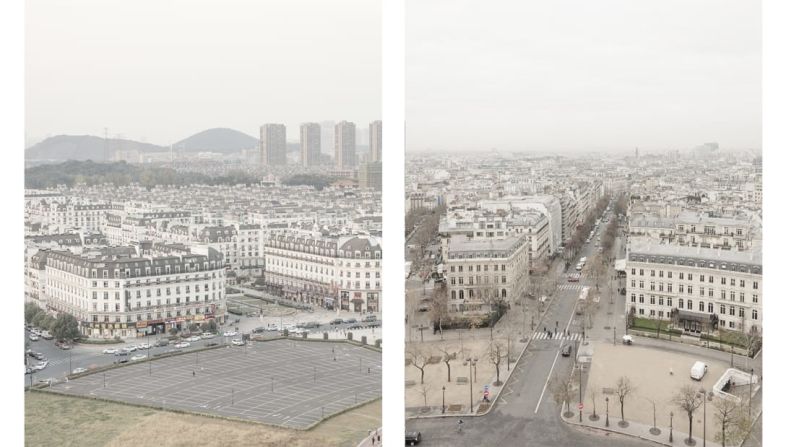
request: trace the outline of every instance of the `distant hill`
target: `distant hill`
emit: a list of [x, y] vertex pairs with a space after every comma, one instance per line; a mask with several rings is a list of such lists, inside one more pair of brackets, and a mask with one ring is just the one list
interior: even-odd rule
[[166, 151], [167, 148], [147, 143], [123, 139], [107, 139], [107, 158], [105, 154], [105, 139], [99, 137], [87, 135], [78, 136], [70, 135], [60, 135], [51, 137], [32, 146], [25, 151], [25, 160], [49, 160], [54, 161], [77, 160], [84, 160], [105, 161], [113, 158], [116, 150], [147, 152], [157, 152]]
[[213, 128], [198, 133], [173, 144], [174, 149], [187, 152], [217, 152], [226, 154], [231, 153], [238, 152], [244, 149], [249, 149], [256, 148], [259, 143], [258, 139], [236, 130], [227, 128]]

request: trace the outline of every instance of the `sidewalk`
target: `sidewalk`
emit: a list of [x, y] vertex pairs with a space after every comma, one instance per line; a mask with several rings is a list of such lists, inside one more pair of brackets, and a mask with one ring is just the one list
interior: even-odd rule
[[[584, 427], [612, 432], [643, 439], [669, 446], [682, 447], [693, 447], [685, 443], [688, 434], [675, 430], [675, 426], [673, 432], [673, 443], [669, 442], [670, 432], [670, 426], [665, 427], [656, 425], [660, 432], [657, 436], [650, 432], [652, 426], [631, 421], [626, 421], [630, 424], [624, 428], [619, 426], [620, 417], [611, 415], [609, 420], [610, 424], [608, 428], [605, 425], [606, 418], [604, 414], [599, 414], [599, 420], [595, 421], [591, 421], [588, 414], [582, 414], [582, 422], [579, 422], [577, 411], [573, 405], [571, 409], [574, 414], [571, 418], [564, 418], [565, 408], [564, 405], [560, 415], [564, 422], [576, 426]], [[703, 446], [703, 439], [696, 436], [697, 428], [693, 426], [693, 438], [696, 446]], [[722, 445], [707, 439], [706, 444], [707, 447], [719, 447]], [[710, 437], [709, 432], [706, 437]]]

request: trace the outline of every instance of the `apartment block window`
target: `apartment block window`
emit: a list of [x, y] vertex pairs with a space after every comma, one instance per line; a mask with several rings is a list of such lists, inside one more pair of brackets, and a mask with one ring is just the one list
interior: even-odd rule
[[735, 306], [730, 306], [729, 311], [729, 315], [734, 316], [735, 314]]
[[699, 280], [701, 281], [699, 282], [704, 282], [705, 280], [705, 275], [700, 275]]
[[644, 282], [645, 281], [641, 280], [639, 282], [639, 288], [643, 289], [644, 287]]
[[655, 277], [655, 272], [654, 270], [650, 270], [650, 275], [651, 277]]
[[724, 300], [726, 299], [726, 294], [725, 290], [721, 290], [721, 299]]
[[713, 283], [713, 278], [714, 280], [713, 276], [709, 276], [709, 281], [707, 282], [712, 283]]
[[693, 278], [693, 277], [692, 273], [689, 273], [687, 277], [687, 278], [690, 282]]
[[730, 299], [731, 301], [735, 301], [735, 293], [734, 291], [730, 291]]
[[709, 288], [708, 291], [708, 295], [709, 297], [713, 297], [714, 295], [714, 290], [713, 288]]
[[667, 286], [667, 292], [673, 293], [672, 292], [672, 283], [668, 283]]
[[634, 275], [636, 275], [636, 269], [634, 268], [631, 269], [631, 274]]
[[739, 297], [739, 301], [743, 303], [745, 300], [745, 296], [744, 292], [740, 292]]
[[758, 289], [758, 283], [759, 282], [755, 281], [754, 280], [752, 288], [756, 290]]
[[684, 291], [684, 286], [683, 284], [679, 284], [679, 293], [683, 293]]
[[738, 310], [738, 316], [740, 317], [744, 317], [744, 308], [740, 307]]
[[679, 280], [683, 280], [684, 278], [684, 274], [683, 272], [679, 272]]
[[644, 303], [644, 296], [645, 295], [641, 294], [639, 296], [639, 303], [642, 304]]
[[705, 303], [702, 301], [700, 301], [698, 306], [698, 310], [701, 312], [703, 312], [705, 309]]
[[710, 313], [710, 314], [714, 312], [713, 307], [713, 303], [708, 303], [708, 313]]
[[669, 297], [667, 299], [667, 305], [668, 307], [672, 307], [672, 299], [673, 298]]
[[642, 308], [639, 309], [639, 314], [642, 315], [644, 315], [644, 309]]
[[636, 301], [636, 294], [632, 293], [630, 299], [632, 303], [635, 303]]
[[672, 279], [672, 273], [674, 272], [668, 271], [667, 275], [668, 279]]
[[656, 304], [655, 300], [655, 296], [651, 295], [653, 296], [650, 296], [650, 304]]
[[745, 280], [740, 280], [740, 287], [744, 288], [745, 286]]
[[751, 317], [753, 320], [757, 320], [758, 318], [758, 314], [756, 309], [753, 309], [752, 312]]
[[683, 299], [679, 299], [678, 302], [678, 307], [679, 309], [683, 309], [684, 305], [684, 301]]
[[687, 288], [687, 293], [691, 295], [693, 290], [692, 286], [690, 285], [688, 285]]
[[721, 279], [720, 277], [721, 283], [721, 285], [726, 285], [726, 279], [727, 278], [723, 277]]
[[631, 282], [631, 286], [632, 288], [636, 287], [636, 280], [632, 279]]
[[687, 300], [687, 309], [690, 310], [692, 309], [692, 300]]
[[758, 303], [758, 296], [757, 294], [753, 294], [752, 297], [752, 302], [754, 303]]
[[705, 295], [705, 289], [704, 287], [700, 287], [699, 290], [699, 294], [701, 297]]
[[727, 307], [723, 304], [721, 305], [720, 306], [720, 312], [718, 313], [722, 314], [725, 314], [726, 308]]

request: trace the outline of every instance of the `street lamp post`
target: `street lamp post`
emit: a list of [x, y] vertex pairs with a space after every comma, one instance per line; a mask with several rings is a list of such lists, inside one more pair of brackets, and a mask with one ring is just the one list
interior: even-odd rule
[[445, 414], [445, 386], [442, 386], [442, 414]]
[[582, 364], [578, 365], [579, 373], [579, 422], [582, 422], [582, 405], [581, 407], [582, 399]]
[[752, 417], [752, 412], [751, 408], [752, 402], [752, 393], [754, 374], [754, 368], [751, 368], [751, 376], [749, 393], [748, 402], [748, 415]]
[[673, 441], [673, 416], [674, 414], [671, 410], [670, 415], [670, 425], [669, 442], [672, 443]]
[[473, 387], [472, 374], [473, 368], [474, 366], [475, 368], [477, 359], [467, 358], [467, 362], [469, 367], [470, 373], [469, 381], [470, 383], [470, 405], [471, 411], [473, 414]]
[[609, 427], [609, 417], [608, 408], [609, 398], [607, 397], [605, 398], [606, 404], [606, 422], [605, 426], [608, 427]]
[[707, 393], [705, 389], [701, 387], [700, 391], [703, 395], [703, 406], [704, 410], [703, 429], [703, 447], [706, 447], [706, 413], [707, 397]]

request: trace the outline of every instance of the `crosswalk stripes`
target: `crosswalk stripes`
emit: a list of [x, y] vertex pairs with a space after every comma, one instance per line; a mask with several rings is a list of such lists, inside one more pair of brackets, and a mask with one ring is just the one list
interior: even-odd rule
[[558, 284], [557, 287], [560, 290], [578, 290], [584, 287], [580, 284], [572, 284], [568, 283], [570, 284]]
[[551, 332], [551, 336], [546, 332], [535, 332], [532, 337], [533, 340], [568, 340], [573, 341], [578, 340], [582, 337], [580, 333], [574, 333], [566, 336], [563, 332], [556, 332], [558, 333]]

